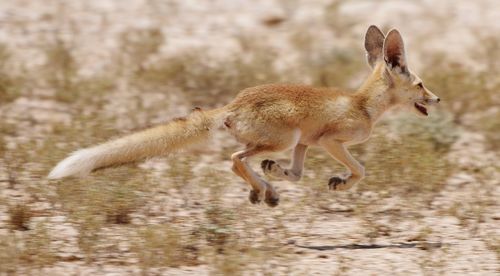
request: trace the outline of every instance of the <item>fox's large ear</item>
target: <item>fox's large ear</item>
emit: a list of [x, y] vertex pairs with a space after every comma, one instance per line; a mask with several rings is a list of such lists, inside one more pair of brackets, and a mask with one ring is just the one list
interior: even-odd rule
[[384, 59], [387, 65], [391, 70], [395, 70], [396, 72], [404, 74], [408, 74], [408, 70], [407, 67], [405, 54], [404, 43], [402, 38], [399, 32], [395, 29], [392, 29], [387, 35], [384, 42], [383, 47]]
[[365, 36], [365, 47], [367, 54], [367, 60], [370, 66], [373, 68], [378, 60], [382, 58], [383, 50], [384, 39], [384, 35], [380, 29], [374, 25], [371, 25], [368, 29]]

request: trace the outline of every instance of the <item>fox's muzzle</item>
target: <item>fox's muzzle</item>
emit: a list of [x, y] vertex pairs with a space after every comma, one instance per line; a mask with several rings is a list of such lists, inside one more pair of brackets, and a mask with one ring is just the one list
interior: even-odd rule
[[425, 103], [428, 104], [435, 104], [440, 102], [440, 98], [428, 90], [426, 90], [425, 95]]

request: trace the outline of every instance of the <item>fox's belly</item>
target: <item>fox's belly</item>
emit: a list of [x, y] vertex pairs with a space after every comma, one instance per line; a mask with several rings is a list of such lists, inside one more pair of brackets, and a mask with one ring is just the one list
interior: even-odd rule
[[363, 122], [354, 121], [347, 119], [348, 120], [343, 120], [327, 122], [311, 122], [300, 124], [301, 136], [299, 142], [306, 145], [317, 146], [321, 139], [332, 139], [350, 145], [362, 143], [369, 139], [371, 132], [371, 127], [367, 124]]

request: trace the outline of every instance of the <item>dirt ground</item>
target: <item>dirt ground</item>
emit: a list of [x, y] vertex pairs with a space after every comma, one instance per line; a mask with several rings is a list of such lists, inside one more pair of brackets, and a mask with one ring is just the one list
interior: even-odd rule
[[[500, 93], [500, 8], [495, 0], [465, 1], [382, 1], [328, 0], [250, 1], [246, 0], [180, 1], [140, 0], [41, 1], [11, 0], [0, 3], [0, 275], [389, 275], [500, 275]], [[271, 180], [281, 195], [280, 206], [253, 205], [247, 200], [249, 189], [231, 170], [230, 154], [241, 148], [227, 132], [217, 131], [209, 143], [192, 150], [123, 167], [99, 171], [84, 179], [46, 180], [47, 172], [69, 152], [188, 114], [195, 105], [207, 109], [224, 105], [244, 87], [271, 82], [288, 82], [355, 89], [369, 73], [363, 50], [363, 34], [372, 23], [386, 31], [397, 27], [404, 37], [410, 66], [442, 100], [441, 106], [430, 109], [430, 117], [423, 119], [401, 111], [390, 112], [381, 121], [368, 142], [353, 148], [353, 153], [366, 166], [367, 178], [345, 193], [328, 191], [327, 181], [344, 169], [319, 148], [309, 150], [303, 179], [295, 183]], [[261, 160], [270, 157], [286, 165], [290, 152], [253, 159], [253, 166], [257, 171]]]

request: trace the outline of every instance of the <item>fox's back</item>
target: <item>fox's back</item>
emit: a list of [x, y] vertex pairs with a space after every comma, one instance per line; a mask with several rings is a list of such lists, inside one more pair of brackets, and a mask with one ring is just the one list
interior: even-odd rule
[[320, 117], [324, 118], [327, 113], [331, 114], [331, 105], [335, 103], [341, 102], [343, 98], [348, 99], [350, 94], [334, 88], [321, 88], [304, 85], [280, 84], [267, 84], [245, 89], [239, 93], [233, 102], [229, 104], [229, 109], [235, 113], [244, 113], [248, 116], [254, 116], [262, 119], [270, 123], [276, 122], [282, 124], [291, 124], [295, 125], [301, 121]]

